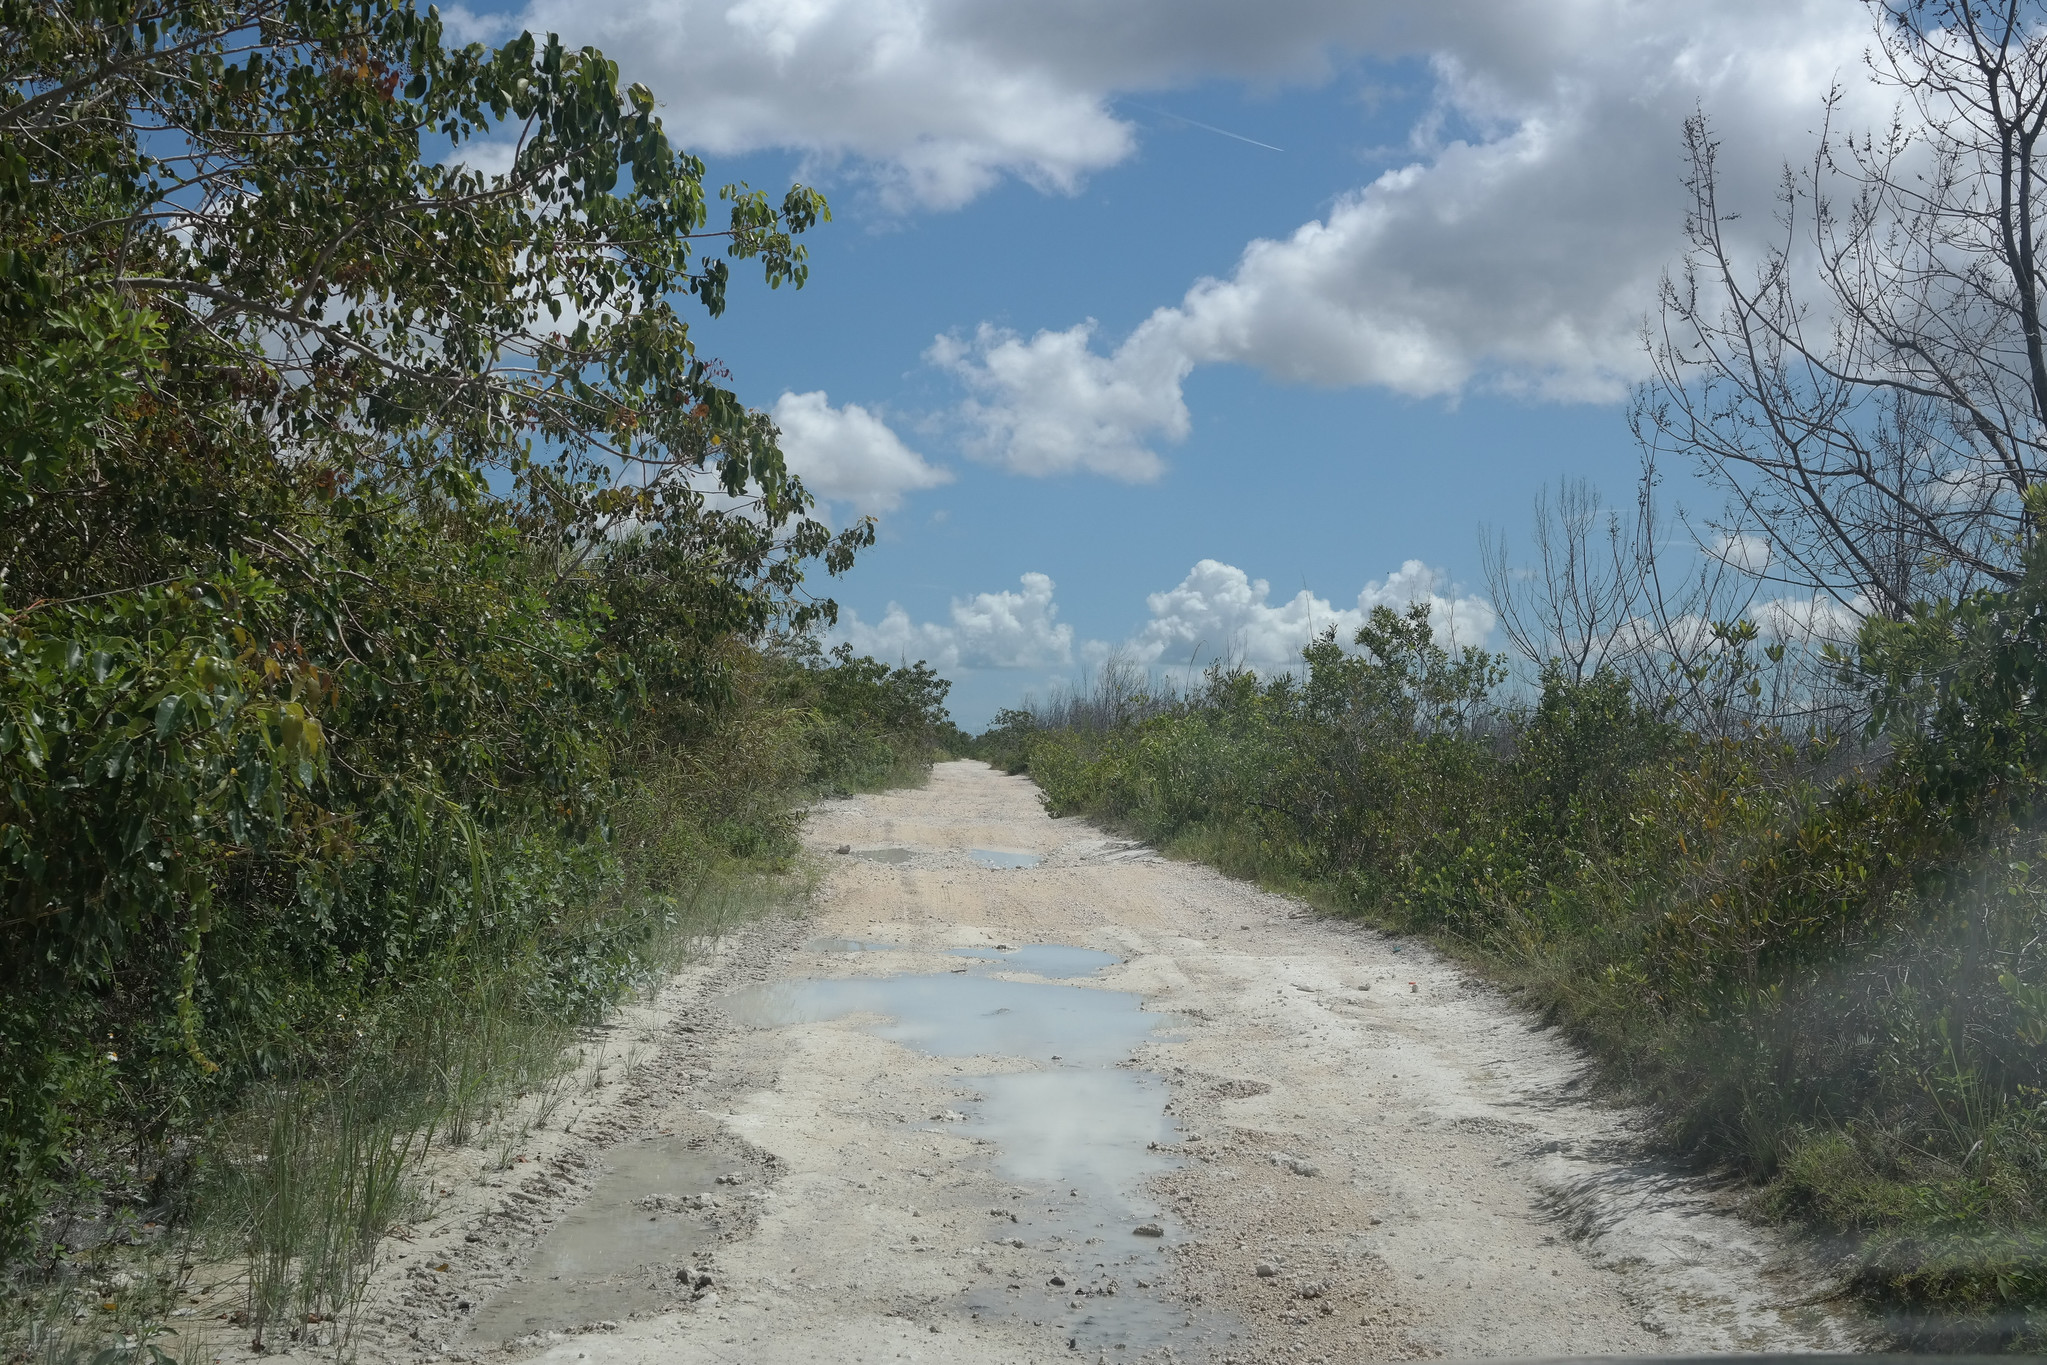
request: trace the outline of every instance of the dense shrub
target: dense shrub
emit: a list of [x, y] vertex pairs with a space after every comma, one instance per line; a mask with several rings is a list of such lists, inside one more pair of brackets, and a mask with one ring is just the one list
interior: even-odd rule
[[[941, 679], [787, 645], [832, 618], [805, 575], [844, 569], [873, 536], [866, 521], [833, 533], [782, 462], [775, 429], [695, 353], [684, 307], [722, 312], [732, 262], [753, 262], [771, 285], [804, 282], [803, 233], [827, 216], [822, 198], [798, 185], [776, 203], [743, 186], [706, 187], [702, 162], [670, 145], [645, 87], [624, 87], [603, 54], [524, 34], [498, 48], [446, 46], [438, 14], [409, 0], [179, 0], [153, 7], [0, 0], [0, 875], [0, 1264], [18, 1289], [124, 1237], [122, 1219], [182, 1224], [197, 1193], [328, 1147], [319, 1116], [347, 1114], [365, 1170], [504, 1090], [697, 928], [736, 876], [787, 862], [801, 798], [912, 774], [946, 733]], [[476, 140], [516, 127], [519, 151], [502, 173], [473, 169]], [[312, 1253], [274, 1240], [262, 1254], [287, 1268]], [[355, 1206], [358, 1244], [390, 1207]]]
[[935, 758], [966, 748], [966, 739], [951, 722], [943, 703], [951, 684], [922, 661], [892, 668], [871, 658], [855, 656], [845, 643], [826, 654], [807, 636], [796, 642], [796, 657], [805, 666], [791, 675], [799, 680], [814, 717], [806, 742], [818, 757], [808, 780], [822, 793], [840, 793], [919, 781]]
[[[1297, 676], [1212, 670], [1193, 694], [1130, 706], [1122, 722], [1088, 726], [1026, 711], [1005, 712], [977, 751], [1035, 778], [1054, 811], [1093, 813], [1167, 846], [1402, 931], [1425, 934], [1500, 976], [1593, 1048], [1617, 1083], [1655, 1102], [1678, 1149], [1756, 1179], [1764, 1209], [1859, 1247], [1858, 1283], [1929, 1340], [2037, 1341], [2047, 1292], [2047, 884], [2047, 843], [2038, 832], [2047, 642], [2047, 560], [2034, 551], [2023, 584], [1867, 627], [1857, 656], [1835, 664], [1873, 700], [1876, 724], [1863, 738], [1755, 725], [1688, 730], [1611, 672], [1575, 681], [1548, 667], [1525, 700], [1501, 692], [1498, 659], [1436, 645], [1420, 607], [1404, 618], [1380, 608], [1348, 650], [1326, 635], [1309, 646]], [[1721, 633], [1735, 647], [1753, 634], [1738, 623]]]

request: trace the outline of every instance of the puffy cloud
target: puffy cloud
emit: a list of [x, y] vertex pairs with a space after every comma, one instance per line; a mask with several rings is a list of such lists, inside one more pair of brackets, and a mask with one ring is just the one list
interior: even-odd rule
[[[1485, 598], [1461, 593], [1440, 570], [1410, 559], [1383, 579], [1368, 582], [1350, 606], [1340, 608], [1304, 589], [1292, 598], [1274, 605], [1269, 583], [1221, 561], [1204, 558], [1172, 589], [1147, 596], [1150, 620], [1122, 645], [1121, 652], [1141, 665], [1169, 668], [1199, 667], [1220, 657], [1262, 669], [1284, 668], [1298, 662], [1301, 649], [1314, 634], [1333, 625], [1345, 645], [1375, 606], [1404, 610], [1414, 603], [1427, 604], [1439, 641], [1484, 646], [1495, 624], [1495, 612]], [[1102, 641], [1075, 642], [1073, 626], [1059, 621], [1053, 579], [1032, 571], [1021, 576], [1021, 589], [953, 599], [946, 622], [914, 622], [902, 606], [890, 602], [881, 620], [870, 623], [851, 610], [843, 613], [837, 635], [859, 651], [886, 660], [927, 660], [939, 668], [1000, 669], [1065, 668], [1077, 660], [1096, 666], [1117, 651]]]
[[[663, 99], [671, 132], [696, 150], [725, 155], [776, 147], [807, 152], [813, 175], [840, 166], [864, 177], [901, 205], [949, 208], [965, 203], [1009, 176], [1061, 193], [1136, 151], [1135, 130], [1111, 111], [1117, 92], [1168, 88], [1216, 76], [1265, 82], [1325, 80], [1340, 52], [1410, 55], [1429, 40], [1397, 0], [1289, 0], [1249, 7], [1238, 0], [1144, 0], [1108, 5], [1086, 0], [703, 0], [530, 0], [514, 21], [502, 22], [457, 6], [448, 11], [451, 30], [461, 38], [492, 39], [523, 27], [598, 46]], [[1484, 0], [1466, 0], [1455, 8], [1484, 11]]]
[[1086, 174], [1124, 159], [1134, 148], [1133, 130], [1110, 114], [1102, 86], [973, 32], [974, 4], [896, 0], [552, 0], [532, 0], [521, 19], [529, 27], [561, 32], [572, 43], [595, 43], [667, 102], [670, 129], [695, 150], [731, 155], [767, 147], [800, 148], [822, 167], [848, 159], [899, 203], [954, 208], [1012, 174], [1052, 190], [1071, 191]]
[[1759, 575], [1768, 570], [1773, 558], [1771, 544], [1766, 537], [1747, 533], [1723, 533], [1714, 538], [1709, 551], [1713, 558], [1744, 574]]
[[1146, 601], [1153, 618], [1130, 641], [1130, 652], [1141, 662], [1197, 667], [1220, 657], [1260, 666], [1282, 666], [1298, 661], [1299, 651], [1314, 633], [1331, 625], [1355, 631], [1359, 619], [1356, 612], [1346, 613], [1304, 588], [1288, 601], [1273, 606], [1267, 580], [1252, 580], [1242, 569], [1211, 559], [1204, 559], [1172, 590], [1150, 594]]
[[[458, 39], [494, 39], [523, 26], [600, 46], [666, 102], [671, 129], [692, 147], [724, 155], [778, 146], [806, 151], [823, 164], [849, 161], [908, 200], [944, 207], [963, 202], [1010, 174], [1059, 190], [1135, 151], [1134, 131], [1111, 112], [1113, 96], [1221, 78], [1269, 84], [1323, 82], [1349, 58], [1425, 59], [1435, 66], [1438, 105], [1417, 131], [1418, 144], [1432, 152], [1458, 128], [1488, 141], [1541, 124], [1582, 140], [1587, 129], [1569, 116], [1606, 104], [1624, 115], [1609, 140], [1669, 137], [1656, 118], [1714, 91], [1761, 97], [1749, 120], [1764, 127], [1790, 103], [1805, 124], [1810, 98], [1853, 62], [1868, 34], [1865, 11], [1852, 0], [1728, 0], [1707, 9], [1645, 5], [1636, 0], [1560, 0], [1541, 6], [1500, 7], [1495, 0], [1276, 0], [1250, 7], [1239, 0], [1011, 0], [533, 0], [512, 20], [450, 5], [443, 14]], [[1568, 174], [1547, 188], [1533, 174], [1514, 187], [1544, 208], [1567, 202], [1583, 187]], [[1602, 177], [1609, 189], [1637, 166], [1631, 157]], [[1611, 192], [1578, 206], [1593, 213], [1610, 206]]]
[[1807, 156], [1822, 94], [1837, 76], [1849, 81], [1844, 123], [1886, 117], [1888, 95], [1854, 76], [1869, 35], [1867, 10], [1846, 0], [1722, 4], [1709, 10], [1584, 0], [1531, 8], [1445, 3], [1396, 25], [1384, 6], [1359, 6], [1379, 19], [1350, 25], [1324, 12], [1326, 40], [1383, 55], [1426, 54], [1435, 77], [1434, 105], [1413, 129], [1409, 161], [1338, 197], [1324, 215], [1282, 238], [1251, 241], [1226, 277], [1201, 279], [1104, 354], [1078, 344], [1092, 329], [1039, 333], [1027, 372], [1000, 346], [943, 357], [974, 394], [961, 412], [979, 427], [982, 444], [1016, 465], [1030, 465], [1038, 426], [1062, 420], [1039, 405], [1071, 391], [1119, 394], [1085, 434], [1115, 452], [1114, 469], [1137, 468], [1156, 442], [1179, 440], [1189, 427], [1181, 383], [1197, 364], [1242, 363], [1285, 381], [1327, 386], [1376, 386], [1417, 398], [1453, 398], [1476, 387], [1556, 401], [1616, 401], [1646, 372], [1639, 330], [1661, 274], [1677, 255], [1686, 203], [1677, 136], [1684, 117], [1704, 107], [1723, 139], [1724, 203], [1749, 210], [1732, 232], [1769, 231], [1774, 177], [1783, 159]]
[[941, 336], [926, 353], [927, 360], [956, 374], [975, 393], [959, 411], [970, 428], [969, 452], [1019, 473], [1042, 476], [1082, 470], [1131, 482], [1148, 482], [1163, 472], [1163, 462], [1144, 443], [1153, 431], [1177, 440], [1185, 436], [1189, 419], [1178, 394], [1189, 363], [1170, 351], [1155, 354], [1162, 368], [1151, 373], [1129, 343], [1111, 359], [1093, 354], [1089, 343], [1096, 325], [1092, 320], [1061, 332], [1042, 331], [1028, 340], [983, 323], [971, 341]]
[[1802, 644], [1828, 643], [1845, 644], [1852, 640], [1863, 622], [1875, 611], [1868, 597], [1858, 595], [1847, 603], [1821, 593], [1809, 597], [1784, 597], [1760, 601], [1751, 605], [1748, 614], [1766, 639]]
[[1129, 641], [1129, 651], [1140, 663], [1170, 666], [1199, 665], [1219, 657], [1260, 668], [1280, 668], [1298, 662], [1301, 648], [1318, 632], [1333, 626], [1346, 645], [1374, 607], [1383, 605], [1402, 611], [1415, 602], [1427, 603], [1438, 639], [1482, 647], [1496, 622], [1492, 605], [1481, 597], [1459, 594], [1442, 572], [1410, 559], [1384, 579], [1367, 583], [1351, 607], [1339, 608], [1305, 588], [1288, 600], [1273, 604], [1268, 581], [1250, 578], [1241, 568], [1205, 558], [1173, 589], [1147, 597], [1152, 619]]
[[1070, 665], [1074, 653], [1072, 625], [1058, 621], [1054, 581], [1040, 572], [1021, 575], [1021, 592], [1001, 591], [952, 600], [949, 623], [913, 623], [901, 605], [891, 602], [881, 620], [870, 624], [851, 611], [843, 615], [838, 633], [858, 651], [886, 661], [924, 659], [939, 668], [1043, 668]]
[[1484, 647], [1488, 643], [1498, 615], [1490, 602], [1481, 596], [1463, 593], [1441, 569], [1429, 567], [1419, 560], [1409, 559], [1383, 580], [1368, 582], [1358, 595], [1357, 606], [1361, 615], [1368, 615], [1373, 608], [1383, 605], [1399, 611], [1419, 603], [1429, 606], [1431, 624], [1439, 642], [1454, 646]]
[[[1417, 157], [1338, 200], [1326, 216], [1282, 239], [1251, 242], [1228, 279], [1198, 281], [1178, 306], [1156, 313], [1145, 328], [1169, 333], [1192, 361], [1247, 363], [1283, 379], [1322, 385], [1371, 384], [1416, 397], [1449, 396], [1477, 384], [1558, 400], [1615, 400], [1644, 371], [1638, 326], [1673, 255], [1686, 206], [1677, 134], [1684, 118], [1703, 106], [1726, 137], [1731, 195], [1761, 221], [1781, 158], [1806, 154], [1820, 99], [1835, 76], [1852, 73], [1871, 34], [1863, 6], [1821, 1], [1799, 5], [1692, 8], [1591, 3], [1545, 7], [1499, 25], [1467, 15], [1433, 52], [1437, 109], [1415, 131]], [[1859, 86], [1863, 114], [1878, 113], [1876, 92]]]
[[856, 403], [833, 408], [822, 390], [799, 394], [785, 391], [772, 410], [788, 465], [814, 494], [827, 501], [848, 503], [862, 515], [896, 511], [906, 493], [950, 483], [952, 474], [930, 464], [903, 443], [884, 421]]
[[[1728, 205], [1747, 210], [1741, 230], [1769, 231], [1768, 199], [1781, 161], [1806, 157], [1821, 95], [1837, 77], [1847, 81], [1846, 123], [1882, 120], [1889, 103], [1860, 73], [1870, 14], [1857, 0], [1723, 0], [1708, 7], [1602, 0], [1504, 6], [1493, 0], [1121, 0], [555, 0], [529, 0], [515, 23], [599, 45], [656, 90], [677, 140], [714, 155], [785, 147], [805, 154], [807, 176], [841, 173], [878, 186], [897, 206], [957, 207], [1010, 175], [1059, 193], [1134, 154], [1136, 131], [1113, 112], [1116, 97], [1222, 79], [1267, 85], [1326, 82], [1358, 60], [1422, 63], [1433, 94], [1397, 166], [1342, 195], [1292, 234], [1250, 242], [1227, 276], [1199, 280], [1111, 352], [1094, 353], [1088, 323], [1026, 339], [985, 333], [942, 343], [935, 357], [965, 379], [978, 453], [1021, 470], [1077, 469], [1136, 479], [1157, 474], [1153, 445], [1188, 429], [1180, 384], [1196, 364], [1241, 363], [1294, 383], [1379, 386], [1417, 397], [1451, 397], [1479, 386], [1559, 400], [1612, 400], [1642, 373], [1636, 327], [1675, 248], [1686, 201], [1676, 135], [1685, 115], [1704, 107], [1722, 134]], [[449, 23], [462, 36], [491, 37], [515, 25], [451, 6]]]

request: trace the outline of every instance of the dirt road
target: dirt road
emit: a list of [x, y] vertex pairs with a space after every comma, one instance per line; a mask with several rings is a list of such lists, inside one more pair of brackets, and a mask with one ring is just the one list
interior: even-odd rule
[[366, 1308], [358, 1345], [369, 1358], [656, 1362], [1322, 1360], [1856, 1348], [1856, 1324], [1801, 1302], [1820, 1289], [1771, 1236], [1726, 1214], [1711, 1191], [1641, 1156], [1632, 1117], [1582, 1096], [1583, 1063], [1557, 1038], [1418, 945], [1302, 915], [1296, 904], [1043, 814], [1032, 785], [971, 762], [940, 765], [927, 788], [827, 804], [807, 834], [829, 867], [808, 919], [767, 924], [738, 937], [594, 1042], [581, 1073], [501, 1146], [443, 1174], [444, 1204], [396, 1247]]

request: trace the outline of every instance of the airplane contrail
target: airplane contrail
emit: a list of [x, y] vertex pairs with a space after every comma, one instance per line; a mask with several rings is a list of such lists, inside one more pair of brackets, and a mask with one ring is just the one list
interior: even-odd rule
[[1268, 150], [1284, 153], [1284, 149], [1209, 124], [1134, 101], [1125, 99], [1118, 102], [1168, 118], [1235, 140]]

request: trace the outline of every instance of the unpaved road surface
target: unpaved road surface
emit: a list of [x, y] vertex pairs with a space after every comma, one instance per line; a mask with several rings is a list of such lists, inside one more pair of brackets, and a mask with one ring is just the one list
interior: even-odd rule
[[1414, 943], [1306, 916], [1297, 904], [1044, 813], [1031, 784], [973, 763], [948, 763], [925, 788], [826, 804], [806, 836], [828, 867], [807, 917], [751, 926], [592, 1041], [582, 1070], [515, 1129], [441, 1172], [442, 1206], [392, 1247], [357, 1329], [366, 1359], [537, 1359], [587, 1365], [693, 1362], [1341, 1361], [1449, 1357], [1854, 1349], [1870, 1339], [1776, 1237], [1729, 1214], [1720, 1194], [1643, 1156], [1639, 1118], [1586, 1097], [1583, 1059], [1493, 992]]

